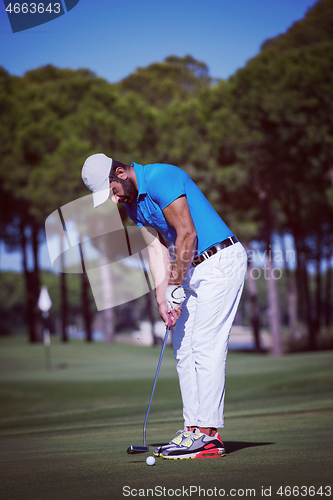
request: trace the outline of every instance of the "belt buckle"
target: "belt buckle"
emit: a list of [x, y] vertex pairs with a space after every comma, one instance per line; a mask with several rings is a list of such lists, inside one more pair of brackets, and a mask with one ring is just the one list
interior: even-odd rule
[[208, 260], [210, 256], [209, 255], [207, 251], [204, 252], [200, 255], [205, 259], [203, 260]]

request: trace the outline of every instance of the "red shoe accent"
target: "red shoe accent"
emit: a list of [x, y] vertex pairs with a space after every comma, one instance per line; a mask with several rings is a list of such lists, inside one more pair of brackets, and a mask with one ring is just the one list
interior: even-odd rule
[[208, 451], [202, 451], [196, 455], [195, 459], [200, 458], [206, 458], [221, 457], [222, 455], [218, 453], [218, 449], [216, 447], [215, 449]]
[[204, 448], [207, 449], [214, 447], [214, 444], [212, 443], [207, 444]]

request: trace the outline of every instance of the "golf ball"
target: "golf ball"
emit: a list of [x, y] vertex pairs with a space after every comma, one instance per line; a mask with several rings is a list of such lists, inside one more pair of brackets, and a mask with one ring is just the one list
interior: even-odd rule
[[151, 466], [155, 464], [155, 458], [153, 456], [149, 456], [146, 458], [146, 462], [148, 466]]

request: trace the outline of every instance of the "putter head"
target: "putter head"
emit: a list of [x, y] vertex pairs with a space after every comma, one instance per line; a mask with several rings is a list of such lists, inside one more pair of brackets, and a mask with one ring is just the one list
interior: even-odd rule
[[130, 445], [127, 450], [127, 453], [130, 454], [145, 453], [149, 451], [149, 446], [136, 446]]

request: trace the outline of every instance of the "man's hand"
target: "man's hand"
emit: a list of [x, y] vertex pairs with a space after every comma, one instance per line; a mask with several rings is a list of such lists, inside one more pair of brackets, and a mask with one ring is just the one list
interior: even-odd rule
[[173, 309], [172, 308], [169, 315], [169, 309], [170, 310], [167, 303], [166, 302], [162, 302], [159, 306], [159, 313], [166, 326], [168, 325], [169, 321], [169, 316], [171, 317], [171, 326], [175, 326], [177, 321], [178, 320], [180, 316], [182, 311], [181, 306], [177, 306], [177, 308]]
[[166, 325], [168, 325], [169, 317], [169, 312], [171, 319], [171, 326], [175, 326], [175, 325], [181, 314], [182, 310], [181, 305], [184, 301], [186, 297], [184, 290], [181, 286], [177, 285], [168, 285], [166, 291], [165, 296], [165, 300], [159, 306], [159, 313]]
[[186, 297], [185, 294], [183, 287], [178, 285], [168, 285], [166, 291], [165, 299], [169, 307], [169, 310], [176, 308], [181, 305], [184, 301]]

